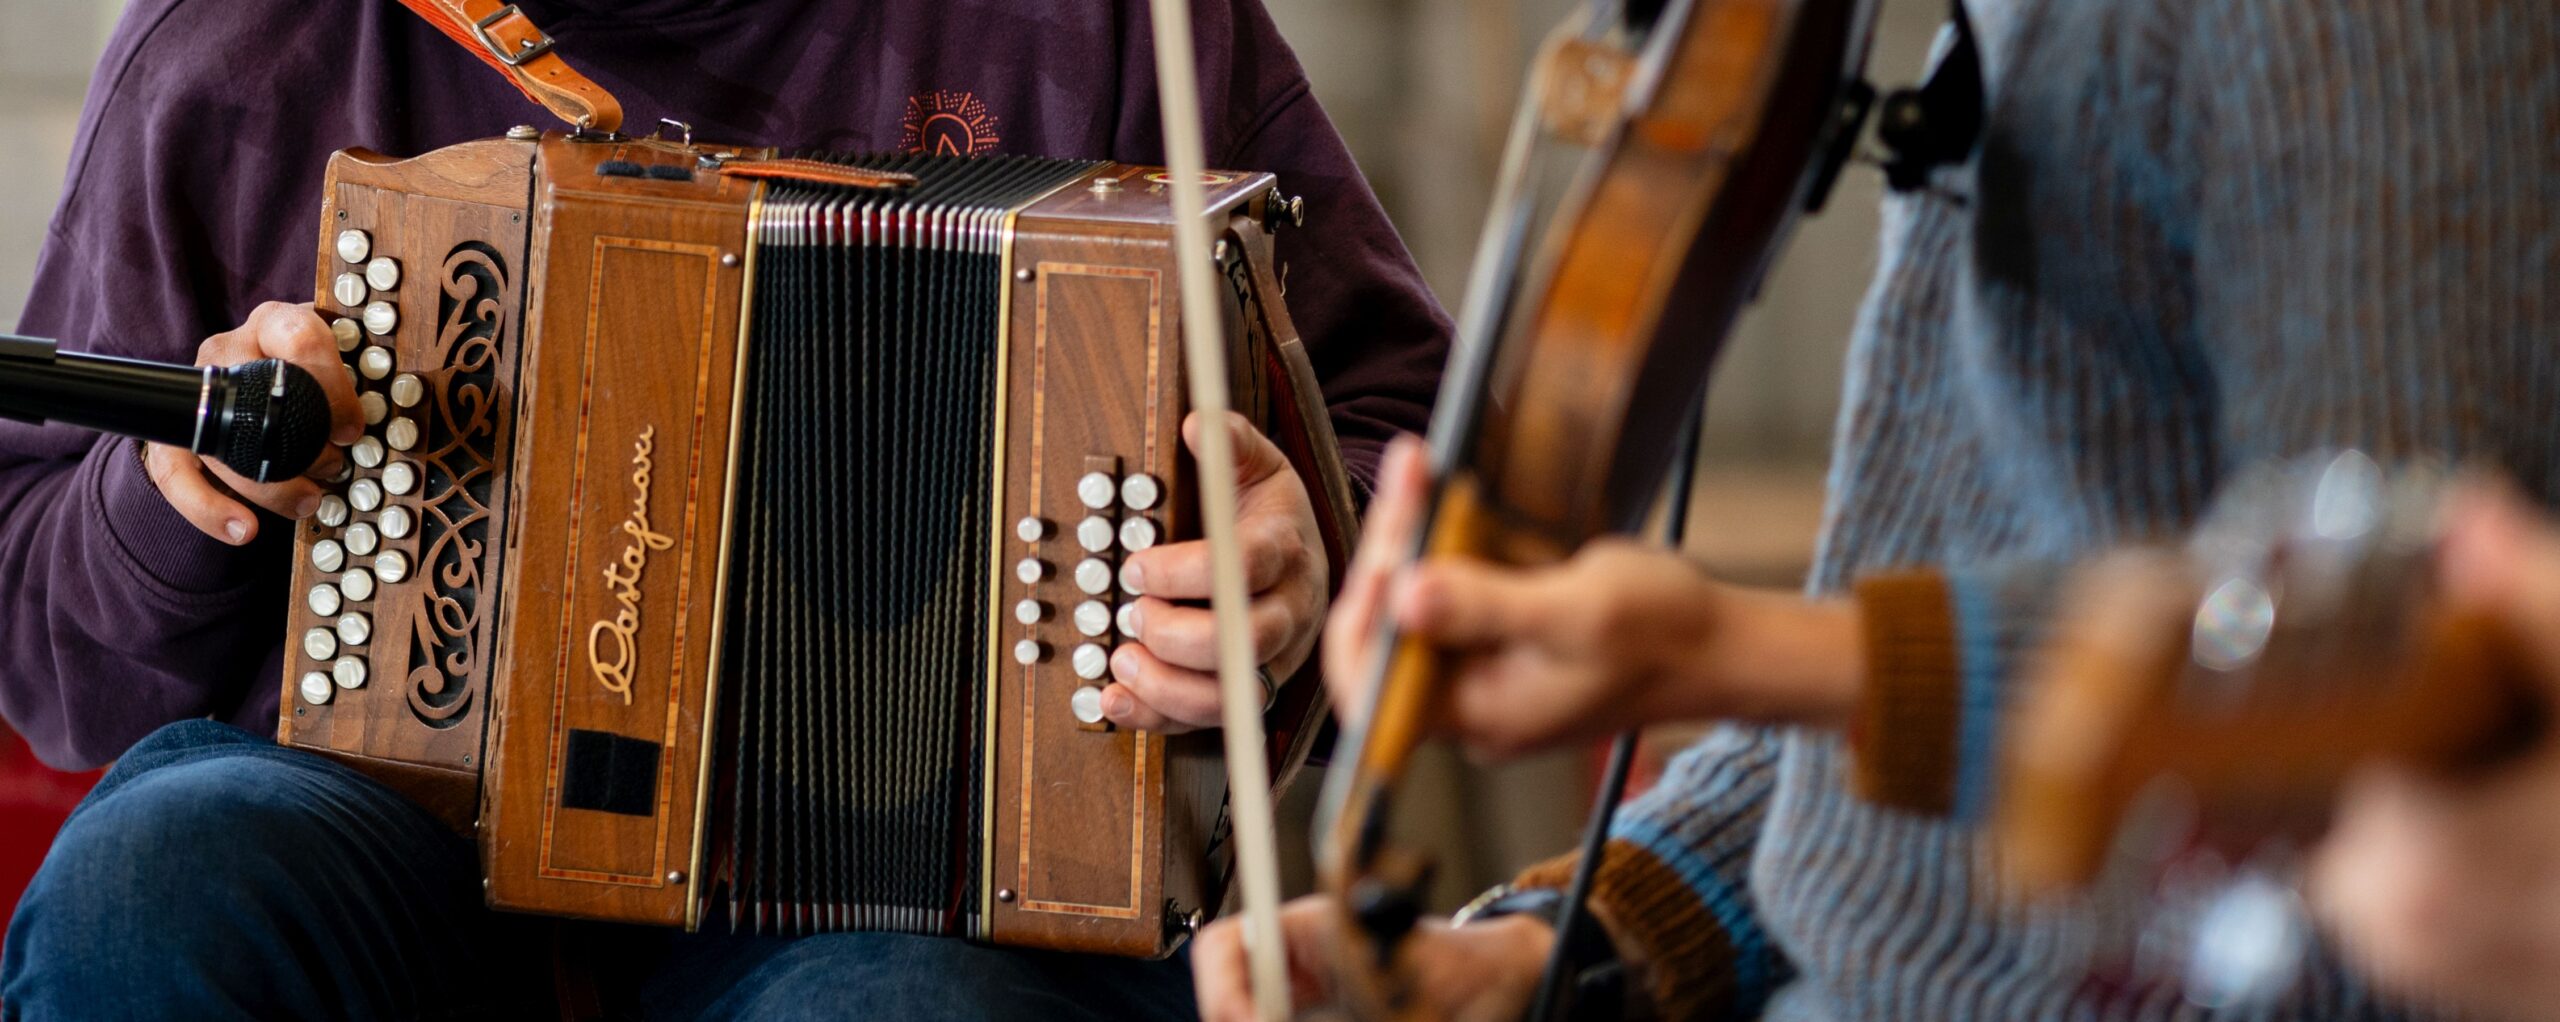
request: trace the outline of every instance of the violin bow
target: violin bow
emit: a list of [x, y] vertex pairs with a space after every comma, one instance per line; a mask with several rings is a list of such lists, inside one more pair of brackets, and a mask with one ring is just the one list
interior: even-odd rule
[[1273, 809], [1261, 711], [1262, 691], [1256, 672], [1238, 528], [1238, 486], [1227, 414], [1231, 405], [1221, 317], [1211, 272], [1213, 255], [1203, 187], [1206, 171], [1196, 63], [1188, 0], [1151, 0], [1151, 19], [1179, 279], [1185, 361], [1192, 408], [1203, 420], [1198, 458], [1202, 519], [1210, 553], [1224, 749], [1232, 816], [1254, 1002], [1265, 1022], [1280, 1022], [1290, 1016], [1288, 976], [1279, 922], [1279, 885]]

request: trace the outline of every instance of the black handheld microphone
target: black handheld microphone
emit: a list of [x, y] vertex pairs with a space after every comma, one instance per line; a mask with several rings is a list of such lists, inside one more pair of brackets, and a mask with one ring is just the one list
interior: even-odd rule
[[282, 360], [270, 359], [229, 367], [179, 366], [112, 357], [59, 352], [52, 341], [0, 334], [0, 417], [37, 424], [58, 422], [174, 446], [217, 458], [248, 479], [265, 484], [304, 474], [324, 448], [331, 427], [324, 391], [309, 373]]

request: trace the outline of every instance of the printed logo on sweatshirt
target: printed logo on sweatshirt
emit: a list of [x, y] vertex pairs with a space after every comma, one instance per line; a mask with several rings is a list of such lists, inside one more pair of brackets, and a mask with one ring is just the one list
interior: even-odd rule
[[901, 124], [903, 148], [910, 152], [938, 155], [977, 156], [993, 151], [1001, 142], [999, 119], [971, 91], [937, 90], [909, 98]]

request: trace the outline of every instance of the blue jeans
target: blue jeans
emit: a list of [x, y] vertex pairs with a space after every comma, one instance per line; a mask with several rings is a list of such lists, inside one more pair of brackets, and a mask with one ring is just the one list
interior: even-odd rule
[[482, 906], [476, 849], [399, 795], [339, 764], [205, 720], [166, 726], [132, 749], [72, 815], [10, 924], [0, 961], [0, 1011], [7, 1019], [176, 1018], [198, 1019], [559, 1018], [551, 974], [559, 947], [604, 965], [598, 984], [648, 1019], [1188, 1019], [1195, 1013], [1185, 959], [1151, 962], [992, 948], [949, 939], [866, 933], [787, 939], [563, 923], [491, 912]]

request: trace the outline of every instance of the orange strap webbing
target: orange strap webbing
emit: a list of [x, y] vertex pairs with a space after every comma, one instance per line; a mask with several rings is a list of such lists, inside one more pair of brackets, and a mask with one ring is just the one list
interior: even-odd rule
[[552, 48], [554, 40], [519, 11], [515, 4], [485, 0], [399, 0], [403, 4], [506, 76], [527, 96], [573, 126], [600, 132], [619, 131], [624, 116], [620, 105], [612, 95], [569, 66]]

